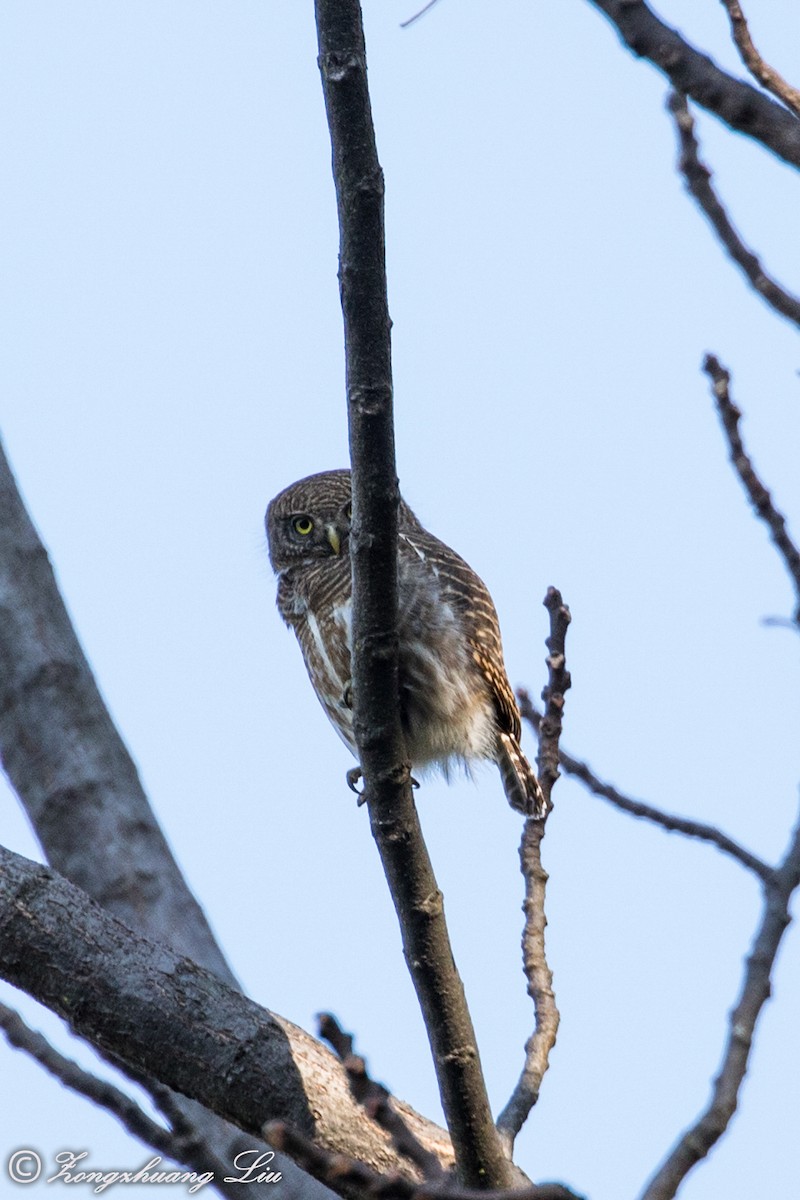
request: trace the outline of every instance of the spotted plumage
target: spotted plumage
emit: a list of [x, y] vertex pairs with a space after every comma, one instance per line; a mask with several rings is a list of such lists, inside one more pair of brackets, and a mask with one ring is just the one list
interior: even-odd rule
[[[401, 716], [411, 763], [416, 770], [435, 765], [447, 773], [452, 764], [488, 760], [498, 763], [508, 802], [520, 812], [541, 817], [544, 804], [540, 786], [520, 747], [520, 715], [504, 666], [499, 625], [493, 602], [483, 582], [453, 550], [425, 530], [403, 500], [399, 512], [398, 569], [399, 617], [399, 673]], [[278, 610], [298, 638], [311, 682], [331, 722], [354, 754], [350, 660], [351, 644], [352, 589], [349, 544], [351, 508], [350, 472], [342, 470], [313, 475], [288, 487], [272, 500], [265, 515], [271, 561], [278, 578]]]

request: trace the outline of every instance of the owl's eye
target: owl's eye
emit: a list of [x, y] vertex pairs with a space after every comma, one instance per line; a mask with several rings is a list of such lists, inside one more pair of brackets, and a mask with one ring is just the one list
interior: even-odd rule
[[293, 524], [294, 529], [300, 536], [306, 536], [310, 534], [314, 527], [314, 523], [310, 517], [303, 515], [294, 519]]

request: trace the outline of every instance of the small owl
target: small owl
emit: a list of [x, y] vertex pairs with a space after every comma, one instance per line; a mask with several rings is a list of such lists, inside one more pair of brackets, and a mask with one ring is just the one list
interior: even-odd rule
[[[413, 769], [437, 766], [447, 775], [452, 764], [468, 766], [477, 759], [497, 762], [509, 804], [522, 813], [539, 818], [544, 815], [544, 799], [537, 779], [520, 746], [521, 718], [504, 666], [498, 618], [489, 592], [474, 571], [449, 547], [425, 530], [402, 499], [399, 508], [398, 579], [399, 601], [399, 679], [401, 720]], [[351, 481], [348, 469], [312, 475], [293, 484], [270, 501], [265, 520], [271, 563], [278, 577], [277, 609], [297, 636], [312, 685], [331, 722], [351, 751], [357, 753], [353, 730], [351, 679], [352, 584], [349, 545], [351, 517]]]

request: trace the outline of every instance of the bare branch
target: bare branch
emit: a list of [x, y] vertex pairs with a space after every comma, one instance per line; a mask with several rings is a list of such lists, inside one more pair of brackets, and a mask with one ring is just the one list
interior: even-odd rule
[[438, 2], [438, 0], [428, 0], [428, 3], [424, 4], [424, 6], [409, 18], [400, 23], [400, 28], [407, 28], [414, 24], [434, 7]]
[[642, 0], [588, 0], [615, 25], [622, 39], [633, 53], [650, 61], [669, 79], [675, 89], [689, 96], [702, 107], [713, 113], [731, 128], [757, 141], [780, 158], [796, 167], [800, 167], [800, 124], [790, 112], [747, 83], [736, 79], [721, 70], [711, 59], [694, 48], [676, 30], [660, 20]]
[[[256, 1138], [268, 1118], [285, 1119], [333, 1152], [347, 1152], [381, 1172], [395, 1170], [412, 1173], [387, 1136], [352, 1097], [345, 1071], [329, 1051], [297, 1027], [255, 1004], [209, 971], [165, 947], [138, 937], [59, 875], [0, 847], [0, 975], [63, 1017], [75, 1032], [131, 1069], [193, 1099]], [[445, 1133], [405, 1106], [399, 1107], [417, 1139], [449, 1165], [453, 1156]]]
[[389, 1134], [398, 1153], [415, 1165], [427, 1181], [443, 1177], [443, 1168], [439, 1158], [424, 1147], [393, 1103], [392, 1097], [387, 1088], [370, 1077], [364, 1059], [353, 1052], [353, 1036], [345, 1032], [331, 1013], [323, 1013], [318, 1015], [318, 1032], [320, 1037], [329, 1043], [341, 1061], [349, 1080], [352, 1093], [357, 1101], [363, 1105], [368, 1115], [380, 1125]]
[[752, 40], [747, 21], [737, 0], [720, 0], [728, 13], [733, 38], [744, 64], [753, 77], [794, 112], [795, 116], [800, 116], [800, 90], [787, 83], [780, 74], [761, 57]]
[[447, 933], [442, 900], [422, 835], [410, 787], [410, 773], [400, 719], [398, 665], [397, 525], [399, 496], [394, 455], [390, 331], [385, 270], [382, 173], [378, 160], [367, 84], [364, 40], [359, 0], [316, 0], [319, 60], [332, 147], [340, 231], [340, 283], [345, 332], [348, 408], [353, 486], [353, 526], [350, 543], [353, 572], [353, 676], [354, 728], [372, 828], [400, 923], [405, 955], [423, 1012], [444, 1109], [460, 1172], [466, 1184], [488, 1187], [508, 1185], [512, 1176], [493, 1123], [474, 1031]]
[[543, 602], [550, 616], [550, 635], [546, 640], [548, 651], [548, 682], [541, 695], [545, 705], [544, 714], [538, 730], [539, 748], [537, 762], [538, 774], [547, 804], [551, 808], [551, 791], [559, 775], [559, 750], [565, 694], [571, 686], [571, 677], [566, 668], [565, 644], [567, 631], [571, 620], [570, 610], [563, 602], [561, 594], [556, 588], [550, 587]]
[[[497, 1125], [510, 1156], [514, 1141], [538, 1099], [543, 1078], [549, 1066], [549, 1055], [556, 1041], [560, 1018], [553, 989], [553, 977], [546, 958], [545, 937], [546, 924], [545, 901], [548, 876], [542, 865], [541, 843], [545, 833], [545, 821], [528, 819], [525, 823], [520, 848], [521, 869], [525, 882], [525, 896], [523, 907], [525, 921], [522, 939], [523, 966], [535, 1012], [535, 1028], [525, 1047], [525, 1062], [519, 1079], [510, 1098], [498, 1118]], [[565, 693], [572, 684], [566, 666], [565, 641], [571, 615], [558, 590], [550, 587], [544, 601], [550, 616], [550, 634], [546, 642], [548, 649], [548, 683], [541, 694], [545, 704], [545, 714], [539, 726], [538, 774], [548, 811], [552, 807], [551, 792], [558, 777], [559, 749]]]
[[800, 885], [800, 821], [798, 821], [785, 857], [767, 882], [763, 916], [746, 963], [741, 991], [736, 1005], [730, 1014], [728, 1034], [721, 1067], [714, 1082], [709, 1105], [693, 1125], [684, 1133], [643, 1192], [640, 1200], [672, 1200], [687, 1173], [706, 1156], [725, 1131], [737, 1107], [739, 1090], [745, 1076], [757, 1021], [770, 992], [771, 973], [782, 937], [790, 921], [789, 906], [793, 893]]
[[10, 1045], [25, 1052], [65, 1086], [89, 1099], [116, 1117], [131, 1134], [163, 1154], [179, 1162], [185, 1162], [184, 1149], [171, 1132], [154, 1122], [131, 1097], [115, 1086], [82, 1069], [78, 1064], [64, 1056], [52, 1046], [42, 1034], [30, 1028], [18, 1013], [0, 1002], [0, 1025]]
[[[691, 838], [711, 843], [766, 882], [771, 878], [772, 868], [718, 829], [708, 824], [672, 815], [622, 793], [611, 785], [603, 782], [585, 762], [577, 759], [565, 751], [560, 749], [559, 756], [560, 765], [566, 773], [580, 780], [590, 792], [606, 800], [619, 809], [635, 817], [649, 821], [669, 832], [679, 833]], [[517, 693], [521, 714], [537, 731], [543, 718], [533, 704], [527, 691], [520, 689]]]
[[793, 581], [797, 600], [794, 616], [795, 621], [800, 627], [800, 552], [788, 533], [785, 518], [774, 506], [770, 493], [757, 474], [750, 459], [745, 450], [739, 429], [742, 413], [731, 399], [729, 390], [730, 374], [712, 354], [705, 356], [703, 368], [713, 383], [713, 392], [718, 411], [729, 446], [731, 461], [759, 518], [766, 524], [773, 542], [778, 550]]
[[753, 288], [773, 309], [800, 327], [800, 300], [784, 289], [764, 271], [758, 257], [744, 244], [712, 187], [710, 170], [700, 161], [698, 144], [694, 132], [695, 126], [684, 95], [672, 91], [668, 98], [668, 108], [674, 118], [681, 150], [678, 166], [684, 178], [686, 186], [708, 219], [729, 256], [738, 265]]
[[270, 1122], [263, 1132], [272, 1145], [288, 1154], [311, 1175], [341, 1195], [379, 1198], [383, 1200], [586, 1200], [562, 1184], [548, 1183], [499, 1191], [470, 1189], [439, 1183], [434, 1186], [419, 1185], [398, 1175], [381, 1175], [368, 1169], [361, 1163], [342, 1155], [334, 1155], [321, 1149], [307, 1137], [281, 1122]]

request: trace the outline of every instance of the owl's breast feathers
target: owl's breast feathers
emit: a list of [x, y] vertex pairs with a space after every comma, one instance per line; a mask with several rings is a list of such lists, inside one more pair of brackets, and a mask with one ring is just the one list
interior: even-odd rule
[[351, 683], [351, 638], [352, 620], [351, 581], [349, 557], [323, 559], [313, 569], [290, 567], [279, 574], [277, 604], [281, 617], [295, 631], [310, 679], [327, 715], [349, 749], [357, 753], [353, 735], [351, 701], [347, 693]]

